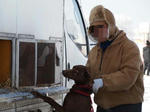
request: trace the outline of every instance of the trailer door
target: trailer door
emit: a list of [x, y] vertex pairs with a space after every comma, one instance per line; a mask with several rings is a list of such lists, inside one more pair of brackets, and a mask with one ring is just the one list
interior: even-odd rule
[[78, 2], [75, 0], [66, 0], [65, 5], [65, 28], [66, 52], [66, 68], [69, 69], [73, 67], [75, 65], [80, 65], [78, 64], [84, 65], [86, 64], [88, 52], [88, 41], [86, 33], [85, 25], [83, 19], [83, 17], [80, 10]]

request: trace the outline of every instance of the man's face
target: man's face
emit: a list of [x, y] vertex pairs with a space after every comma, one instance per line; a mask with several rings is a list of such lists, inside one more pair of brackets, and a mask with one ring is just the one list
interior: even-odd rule
[[99, 22], [99, 24], [95, 26], [93, 26], [93, 30], [92, 35], [93, 37], [97, 38], [98, 42], [102, 42], [106, 41], [109, 35], [108, 28], [108, 26], [105, 22], [101, 21], [103, 22]]

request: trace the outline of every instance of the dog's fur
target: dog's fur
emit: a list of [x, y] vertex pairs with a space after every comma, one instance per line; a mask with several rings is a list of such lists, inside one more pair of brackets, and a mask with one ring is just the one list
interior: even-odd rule
[[[92, 107], [91, 104], [91, 100], [90, 95], [92, 92], [90, 77], [89, 73], [87, 71], [87, 67], [86, 67], [82, 65], [76, 65], [78, 66], [74, 66], [73, 69], [69, 70], [65, 70], [63, 71], [63, 75], [68, 78], [73, 79], [75, 81], [75, 85], [73, 85], [73, 86], [67, 94], [65, 98], [62, 106], [57, 103], [51, 98], [43, 95], [37, 92], [33, 92], [31, 93], [37, 97], [41, 98], [46, 102], [50, 104], [54, 109], [55, 107], [55, 112], [91, 112]], [[79, 94], [82, 93], [84, 94]]]

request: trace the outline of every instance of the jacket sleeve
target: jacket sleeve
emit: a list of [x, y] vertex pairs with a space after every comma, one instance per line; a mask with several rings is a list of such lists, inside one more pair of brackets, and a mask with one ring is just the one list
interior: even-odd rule
[[125, 50], [123, 50], [121, 66], [119, 70], [113, 73], [108, 74], [104, 75], [101, 76], [101, 77], [103, 80], [104, 86], [103, 84], [103, 89], [105, 89], [107, 91], [124, 91], [130, 89], [135, 83], [138, 77], [141, 73], [142, 71], [143, 73], [143, 67], [141, 59], [139, 50], [137, 46], [133, 43], [132, 42], [128, 45], [125, 45], [123, 49]]
[[86, 65], [86, 67], [90, 67], [90, 63], [89, 56], [88, 54], [88, 59]]

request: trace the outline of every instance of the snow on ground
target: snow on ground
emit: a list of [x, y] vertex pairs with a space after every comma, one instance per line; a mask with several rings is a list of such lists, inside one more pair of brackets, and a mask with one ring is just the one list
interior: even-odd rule
[[143, 107], [142, 112], [150, 112], [150, 76], [144, 75], [144, 82], [145, 90], [144, 99], [143, 106], [142, 109]]

